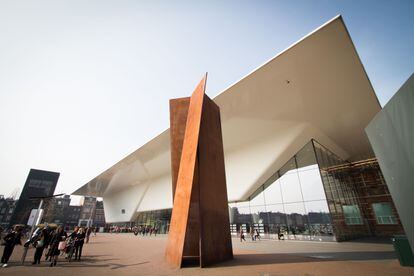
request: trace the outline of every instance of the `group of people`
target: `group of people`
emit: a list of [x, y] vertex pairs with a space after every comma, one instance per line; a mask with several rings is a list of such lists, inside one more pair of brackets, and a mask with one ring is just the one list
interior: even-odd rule
[[[55, 229], [46, 226], [36, 228], [31, 237], [24, 244], [25, 247], [33, 246], [35, 249], [34, 257], [32, 265], [40, 264], [43, 253], [45, 252], [45, 260], [50, 262], [50, 267], [56, 266], [59, 256], [64, 256], [71, 262], [73, 255], [75, 260], [81, 261], [82, 251], [84, 243], [88, 243], [91, 233], [94, 232], [94, 228], [85, 228], [76, 226], [73, 231], [69, 234], [64, 230], [62, 226], [59, 226]], [[3, 239], [4, 250], [3, 251], [3, 255], [1, 259], [1, 266], [6, 268], [10, 257], [12, 255], [15, 245], [21, 245], [22, 233], [22, 228], [18, 227], [14, 227]]]
[[[259, 229], [253, 228], [255, 227], [250, 227], [250, 229], [249, 233], [252, 241], [260, 240], [260, 234], [258, 230]], [[240, 241], [246, 241], [245, 236], [245, 234], [243, 228], [240, 228]]]
[[143, 236], [149, 235], [150, 236], [154, 234], [154, 236], [156, 236], [158, 231], [159, 230], [155, 227], [147, 226], [135, 226], [133, 229], [134, 234], [137, 235], [139, 234]]
[[76, 226], [71, 234], [68, 235], [60, 225], [52, 235], [48, 237], [45, 231], [38, 237], [34, 244], [36, 248], [35, 257], [33, 264], [39, 264], [44, 249], [49, 245], [49, 249], [45, 256], [46, 256], [46, 260], [50, 260], [50, 267], [56, 266], [58, 259], [60, 255], [66, 255], [65, 258], [67, 258], [71, 261], [74, 254], [74, 260], [80, 261], [82, 253], [83, 246], [87, 236], [89, 239], [88, 231], [81, 227]]

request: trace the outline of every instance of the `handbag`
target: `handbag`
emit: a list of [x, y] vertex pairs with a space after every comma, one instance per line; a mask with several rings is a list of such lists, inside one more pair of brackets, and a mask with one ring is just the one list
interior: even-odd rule
[[66, 242], [64, 241], [60, 241], [62, 242], [59, 242], [58, 246], [58, 250], [64, 250], [66, 247]]
[[40, 248], [44, 246], [44, 240], [42, 239], [38, 241], [36, 245], [36, 248]]

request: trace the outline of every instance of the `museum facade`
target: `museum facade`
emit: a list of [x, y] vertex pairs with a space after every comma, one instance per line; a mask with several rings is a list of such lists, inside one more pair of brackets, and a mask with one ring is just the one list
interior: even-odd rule
[[[402, 226], [376, 159], [364, 130], [367, 125], [381, 109], [377, 98], [341, 16], [337, 16], [297, 42], [225, 90], [213, 99], [220, 108], [222, 126], [231, 232], [235, 235], [242, 229], [246, 232], [255, 227], [263, 237], [278, 239], [282, 233], [285, 239], [327, 241], [339, 241], [368, 236], [387, 236], [403, 233]], [[138, 224], [156, 226], [162, 234], [168, 232], [172, 203], [171, 167], [169, 130], [168, 129], [78, 189], [72, 194], [102, 197], [105, 208], [105, 216], [108, 223], [134, 222]]]

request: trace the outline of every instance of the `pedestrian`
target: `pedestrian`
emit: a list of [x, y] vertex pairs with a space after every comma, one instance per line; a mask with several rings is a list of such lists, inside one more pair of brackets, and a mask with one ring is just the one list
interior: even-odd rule
[[59, 252], [65, 250], [66, 244], [67, 233], [64, 230], [62, 226], [59, 226], [53, 234], [51, 239], [50, 246], [50, 251], [49, 255], [51, 260], [50, 267], [56, 266], [58, 258], [61, 252]]
[[255, 241], [254, 230], [254, 228], [252, 227], [250, 227], [250, 234], [252, 241]]
[[17, 226], [15, 226], [12, 231], [5, 236], [4, 239], [5, 244], [4, 245], [4, 249], [3, 254], [1, 259], [1, 263], [0, 266], [4, 268], [8, 266], [8, 263], [9, 259], [13, 252], [15, 245], [21, 245], [21, 239], [22, 237], [21, 228]]
[[80, 228], [77, 234], [76, 233], [75, 244], [75, 260], [76, 260], [80, 261], [82, 253], [82, 251], [86, 234], [84, 228]]
[[246, 241], [245, 239], [244, 232], [242, 228], [240, 228], [240, 239], [241, 243], [243, 240]]
[[32, 265], [40, 264], [40, 261], [44, 250], [47, 245], [48, 241], [48, 232], [46, 228], [43, 228], [41, 231], [40, 235], [38, 236], [33, 244], [36, 249], [35, 251], [34, 258]]
[[90, 236], [92, 232], [92, 228], [90, 227], [89, 226], [86, 230], [86, 237], [85, 242], [88, 243], [89, 241]]
[[260, 241], [260, 235], [258, 229], [255, 229], [255, 240], [259, 239]]
[[66, 252], [66, 259], [68, 259], [70, 260], [75, 250], [75, 241], [79, 230], [79, 226], [75, 226], [73, 232], [71, 233], [66, 241], [67, 245]]
[[280, 227], [278, 226], [277, 230], [278, 240], [281, 240], [283, 238], [284, 241], [284, 236], [282, 232], [281, 231]]

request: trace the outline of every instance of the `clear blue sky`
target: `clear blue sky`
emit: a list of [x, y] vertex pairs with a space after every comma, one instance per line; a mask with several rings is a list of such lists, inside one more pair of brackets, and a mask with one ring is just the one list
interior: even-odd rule
[[284, 49], [338, 14], [342, 14], [366, 70], [380, 101], [383, 106], [414, 70], [414, 1], [148, 1], [0, 1], [0, 174], [2, 179], [0, 194], [8, 195], [17, 188], [21, 188], [31, 167], [62, 172], [56, 192], [70, 193], [168, 127], [168, 99], [188, 95], [205, 72], [209, 72], [207, 94], [214, 96], [233, 83]]

